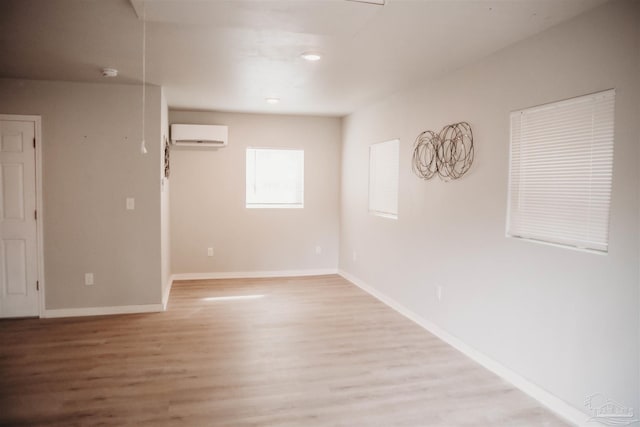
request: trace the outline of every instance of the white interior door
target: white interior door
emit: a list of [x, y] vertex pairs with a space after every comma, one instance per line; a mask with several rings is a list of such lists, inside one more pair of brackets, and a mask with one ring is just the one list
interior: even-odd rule
[[2, 119], [0, 123], [0, 317], [12, 317], [35, 316], [39, 314], [37, 287], [38, 277], [36, 209], [35, 128], [35, 122], [31, 121], [10, 120]]

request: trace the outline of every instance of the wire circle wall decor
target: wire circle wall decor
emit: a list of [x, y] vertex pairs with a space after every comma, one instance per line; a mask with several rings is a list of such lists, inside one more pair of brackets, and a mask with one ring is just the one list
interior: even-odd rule
[[415, 141], [412, 162], [412, 169], [417, 176], [426, 180], [430, 179], [437, 174], [442, 180], [447, 181], [458, 179], [464, 175], [472, 165], [474, 157], [473, 135], [470, 125], [466, 122], [459, 122], [445, 127], [438, 133], [428, 130], [419, 134]]
[[170, 145], [168, 140], [166, 136], [164, 138], [164, 175], [167, 180], [170, 176]]

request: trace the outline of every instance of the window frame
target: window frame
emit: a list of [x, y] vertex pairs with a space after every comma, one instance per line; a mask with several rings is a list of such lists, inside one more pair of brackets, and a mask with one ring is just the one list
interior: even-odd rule
[[[245, 150], [245, 209], [304, 209], [304, 200], [305, 196], [304, 192], [305, 182], [305, 150], [301, 148], [281, 147], [247, 147]], [[252, 151], [293, 151], [301, 153], [300, 176], [300, 182], [301, 186], [300, 195], [300, 203], [283, 203], [279, 202], [269, 203], [253, 203], [249, 202], [249, 169], [248, 171], [249, 153]]]
[[[607, 90], [510, 112], [509, 165], [509, 175], [507, 191], [507, 211], [505, 237], [573, 250], [604, 255], [608, 254], [613, 182], [615, 136], [615, 89]], [[533, 206], [544, 214], [533, 214], [533, 219], [529, 216], [527, 225], [513, 227], [514, 217], [518, 222], [529, 215], [514, 213], [513, 206], [519, 205], [523, 192], [521, 178], [524, 163], [530, 162], [535, 164], [534, 168], [549, 167], [554, 163], [559, 163], [557, 157], [553, 157], [552, 150], [577, 150], [576, 146], [580, 148], [579, 154], [572, 154], [569, 158], [573, 163], [561, 170], [566, 175], [572, 172], [576, 173], [584, 163], [580, 163], [579, 157], [589, 153], [588, 185], [589, 191], [574, 188], [567, 198], [572, 197], [581, 200], [577, 207], [562, 210], [550, 204], [550, 200]], [[527, 143], [526, 138], [532, 138], [533, 130], [523, 138], [522, 134], [523, 114], [548, 113], [572, 115], [574, 121], [567, 125], [559, 118], [547, 118], [545, 124], [556, 120], [562, 125], [556, 125], [542, 144], [547, 147], [526, 148], [532, 152], [538, 151], [523, 162], [521, 148]], [[585, 210], [589, 213], [588, 220], [574, 220], [571, 231], [563, 230], [564, 224], [556, 219], [549, 221], [550, 225], [541, 227], [551, 231], [534, 233], [531, 229], [536, 229], [535, 220], [546, 215], [550, 217], [564, 215], [571, 218], [578, 218], [580, 213], [585, 213], [575, 209]], [[570, 177], [550, 185], [554, 191], [543, 194], [542, 199], [556, 197], [573, 182]], [[580, 108], [588, 103], [591, 108], [591, 119], [589, 127], [578, 127]], [[517, 165], [514, 166], [514, 120], [516, 120], [518, 129]], [[600, 212], [596, 227], [592, 227], [591, 210]], [[591, 131], [588, 139], [578, 138], [579, 132]], [[539, 185], [533, 190], [529, 189], [529, 198], [537, 190], [544, 189], [544, 185]], [[558, 129], [567, 132], [562, 138], [554, 134]], [[597, 114], [602, 114], [600, 122], [595, 121], [597, 108], [602, 108]], [[589, 237], [599, 232], [601, 239], [595, 240]], [[592, 195], [592, 185], [598, 188], [598, 195]], [[582, 227], [584, 234], [575, 233], [575, 229]], [[529, 179], [543, 176], [540, 171]], [[574, 107], [573, 111], [561, 110], [568, 107]], [[557, 139], [563, 144], [552, 145]], [[548, 157], [544, 162], [537, 157]], [[517, 189], [514, 189], [514, 181], [517, 181]], [[519, 176], [514, 179], [514, 173]]]
[[[399, 210], [399, 198], [400, 152], [400, 138], [397, 138], [392, 139], [375, 143], [369, 145], [369, 157], [368, 161], [369, 165], [368, 171], [369, 175], [368, 180], [368, 210], [369, 214], [379, 217], [398, 220]], [[372, 195], [375, 190], [372, 183], [372, 177], [375, 184], [375, 171], [373, 161], [374, 147], [383, 145], [384, 144], [395, 144], [396, 152], [396, 160], [394, 167], [396, 173], [395, 180], [394, 196], [395, 202], [394, 209], [390, 209], [389, 211], [383, 210], [375, 209], [376, 205], [372, 207]]]

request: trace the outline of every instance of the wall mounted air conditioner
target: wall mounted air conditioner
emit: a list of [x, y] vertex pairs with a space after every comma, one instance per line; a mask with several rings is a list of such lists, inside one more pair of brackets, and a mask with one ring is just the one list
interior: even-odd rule
[[178, 147], [187, 147], [218, 148], [227, 146], [228, 140], [228, 126], [218, 125], [206, 125], [184, 124], [171, 124], [171, 140], [174, 145]]

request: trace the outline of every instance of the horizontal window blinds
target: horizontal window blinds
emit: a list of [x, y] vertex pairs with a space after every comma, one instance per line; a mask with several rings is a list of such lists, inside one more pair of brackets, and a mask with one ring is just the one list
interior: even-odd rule
[[614, 138], [614, 112], [615, 90], [602, 92], [511, 113], [511, 153], [509, 191], [509, 209], [507, 232], [508, 236], [519, 237], [604, 252], [608, 251], [608, 231], [612, 178]]
[[246, 152], [246, 207], [302, 207], [304, 195], [304, 151], [289, 149], [258, 149], [248, 148]]
[[369, 212], [393, 218], [397, 218], [398, 210], [398, 191], [399, 159], [399, 139], [389, 141], [370, 145], [369, 196]]

